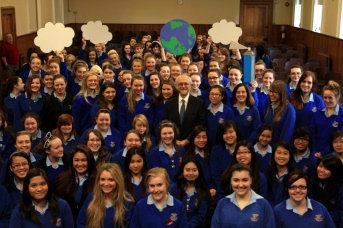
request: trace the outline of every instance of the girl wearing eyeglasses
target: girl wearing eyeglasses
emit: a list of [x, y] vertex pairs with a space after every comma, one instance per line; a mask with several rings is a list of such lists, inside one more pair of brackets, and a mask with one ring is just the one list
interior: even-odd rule
[[253, 189], [254, 182], [257, 183], [254, 179], [254, 171], [249, 166], [242, 163], [238, 163], [233, 165], [232, 165], [227, 173], [227, 185], [229, 186], [232, 193], [219, 201], [214, 213], [212, 220], [212, 228], [231, 227], [245, 227], [268, 228], [275, 228], [273, 212], [272, 208], [264, 198], [256, 193]]
[[312, 199], [308, 198], [308, 190], [310, 183], [309, 179], [306, 174], [300, 171], [293, 171], [289, 176], [285, 182], [285, 189], [288, 199], [275, 206], [274, 211], [276, 227], [331, 227], [335, 227], [330, 215], [327, 210], [323, 205]]
[[284, 142], [279, 142], [273, 150], [272, 157], [269, 168], [266, 175], [268, 184], [268, 194], [266, 198], [269, 202], [272, 207], [273, 207], [287, 198], [284, 191], [284, 186], [286, 175], [296, 170], [296, 167], [293, 154], [288, 143]]
[[36, 166], [42, 169], [47, 173], [50, 184], [53, 185], [57, 176], [61, 173], [68, 168], [68, 164], [67, 157], [63, 152], [63, 149], [62, 140], [56, 136], [52, 135], [49, 131], [45, 137], [37, 146], [34, 151], [35, 153], [40, 154], [44, 157], [43, 158]]
[[11, 211], [18, 205], [22, 197], [23, 186], [24, 180], [28, 172], [32, 167], [30, 159], [28, 155], [24, 152], [14, 152], [10, 157], [6, 166], [6, 174], [7, 172], [6, 178], [4, 182], [4, 186], [6, 187], [8, 194], [9, 192], [11, 207]]
[[233, 159], [231, 165], [227, 168], [224, 171], [221, 178], [221, 186], [220, 184], [221, 189], [219, 189], [218, 193], [219, 199], [227, 195], [232, 193], [232, 186], [228, 183], [230, 183], [230, 179], [228, 179], [231, 167], [238, 163], [243, 164], [247, 166], [251, 169], [253, 175], [252, 178], [251, 188], [258, 194], [265, 198], [266, 198], [267, 194], [267, 181], [265, 176], [258, 168], [255, 152], [253, 148], [253, 144], [246, 140], [241, 140], [243, 141], [238, 142], [235, 148], [233, 155]]
[[343, 186], [342, 181], [343, 165], [341, 161], [338, 157], [331, 155], [325, 155], [322, 159], [317, 168], [317, 175], [314, 180], [313, 187], [313, 199], [323, 204], [327, 209], [337, 227], [342, 223], [343, 219]]
[[107, 163], [109, 162], [112, 155], [105, 145], [105, 141], [100, 131], [95, 129], [90, 129], [85, 136], [83, 141], [82, 144], [86, 145], [91, 151], [96, 162], [96, 164], [97, 168], [101, 166], [103, 163]]
[[296, 129], [293, 135], [292, 140], [292, 148], [294, 152], [294, 157], [296, 164], [297, 169], [303, 171], [311, 179], [316, 175], [316, 171], [318, 163], [317, 159], [314, 155], [312, 149], [311, 151], [312, 145], [312, 134], [309, 128], [307, 127], [301, 127], [297, 129]]

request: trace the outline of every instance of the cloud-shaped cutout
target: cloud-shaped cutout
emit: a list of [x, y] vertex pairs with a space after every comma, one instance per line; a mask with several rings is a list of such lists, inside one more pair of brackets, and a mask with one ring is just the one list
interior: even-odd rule
[[46, 23], [44, 28], [39, 29], [37, 32], [37, 36], [34, 40], [34, 45], [39, 46], [42, 51], [42, 52], [47, 53], [51, 51], [62, 50], [66, 47], [68, 47], [72, 45], [73, 38], [75, 34], [73, 29], [68, 27], [65, 27], [62, 23], [58, 23], [54, 24], [50, 22]]
[[100, 21], [92, 22], [94, 21], [89, 21], [86, 25], [82, 25], [81, 29], [83, 33], [83, 37], [88, 40], [89, 40], [94, 44], [102, 43], [106, 43], [112, 39], [112, 33], [109, 32], [108, 26], [102, 24], [102, 22]]
[[221, 43], [225, 45], [229, 44], [232, 40], [237, 42], [239, 38], [242, 34], [242, 30], [240, 27], [236, 27], [236, 24], [233, 22], [228, 22], [224, 19], [222, 19], [219, 23], [217, 22], [213, 24], [211, 29], [208, 30], [208, 34], [212, 37], [212, 40], [216, 43]]

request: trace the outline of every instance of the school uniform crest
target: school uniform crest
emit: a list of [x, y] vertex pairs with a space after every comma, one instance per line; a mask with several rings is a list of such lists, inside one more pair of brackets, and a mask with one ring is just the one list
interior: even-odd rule
[[115, 142], [111, 142], [110, 145], [111, 147], [115, 147]]
[[177, 214], [175, 213], [171, 213], [170, 218], [170, 220], [174, 222], [178, 220]]
[[318, 214], [314, 216], [316, 217], [314, 219], [318, 222], [322, 222], [323, 221], [323, 217], [322, 214]]
[[252, 116], [248, 116], [246, 117], [247, 121], [252, 121]]
[[150, 104], [149, 103], [145, 103], [144, 107], [145, 109], [149, 109], [150, 108]]
[[312, 110], [312, 112], [317, 112], [317, 107], [313, 107]]
[[57, 218], [55, 224], [53, 225], [57, 226], [61, 226], [62, 225], [62, 221], [61, 218]]
[[219, 122], [220, 124], [224, 122], [224, 119], [223, 118], [219, 118], [218, 120], [218, 124]]
[[306, 166], [304, 166], [302, 171], [305, 173], [309, 172], [308, 171], [308, 167]]
[[251, 219], [251, 221], [256, 222], [259, 220], [259, 214], [252, 214]]
[[339, 125], [340, 124], [336, 121], [334, 121], [332, 125], [333, 127], [337, 128]]

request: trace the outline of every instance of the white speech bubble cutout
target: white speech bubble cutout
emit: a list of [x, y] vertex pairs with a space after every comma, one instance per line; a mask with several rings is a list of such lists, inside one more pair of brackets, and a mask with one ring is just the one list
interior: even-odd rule
[[101, 21], [95, 21], [97, 22], [91, 21], [89, 21], [86, 25], [82, 25], [81, 29], [83, 33], [83, 37], [87, 40], [89, 40], [94, 44], [103, 43], [107, 44], [106, 43], [112, 39], [112, 34], [113, 33], [109, 32], [108, 26], [104, 25], [103, 25]]
[[37, 36], [34, 40], [34, 44], [39, 47], [43, 51], [41, 52], [47, 53], [51, 51], [62, 50], [66, 47], [72, 46], [73, 38], [75, 34], [73, 29], [69, 27], [65, 27], [62, 23], [58, 23], [54, 24], [50, 22], [47, 23], [46, 23], [44, 28], [39, 29], [37, 32]]
[[232, 41], [231, 40], [230, 45], [229, 49], [231, 50], [236, 49], [247, 49], [249, 48], [245, 46], [240, 44], [237, 42]]
[[221, 43], [225, 45], [229, 44], [232, 40], [237, 42], [239, 38], [242, 34], [242, 30], [241, 28], [236, 26], [236, 25], [233, 21], [228, 22], [224, 19], [223, 19], [218, 23], [219, 22], [214, 23], [210, 29], [209, 28], [208, 33], [212, 38], [213, 42], [217, 43]]

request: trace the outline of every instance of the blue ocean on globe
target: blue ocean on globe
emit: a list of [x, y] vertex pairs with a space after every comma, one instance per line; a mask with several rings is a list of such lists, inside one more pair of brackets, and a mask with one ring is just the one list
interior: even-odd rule
[[191, 25], [186, 21], [180, 19], [176, 19], [168, 22], [163, 26], [160, 34], [161, 42], [164, 48], [169, 52], [175, 55], [180, 55], [187, 52], [188, 49], [193, 47], [196, 40], [196, 34], [194, 29], [192, 25]]

